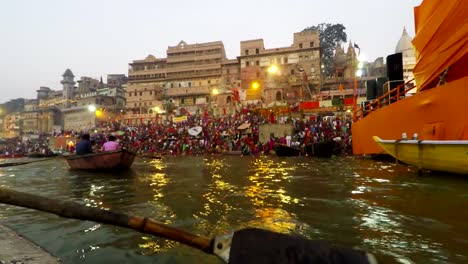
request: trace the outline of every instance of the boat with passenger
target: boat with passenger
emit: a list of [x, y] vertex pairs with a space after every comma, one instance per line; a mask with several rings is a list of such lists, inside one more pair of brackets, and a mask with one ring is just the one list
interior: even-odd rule
[[130, 168], [134, 161], [136, 154], [125, 149], [121, 149], [116, 151], [109, 151], [80, 155], [72, 154], [74, 155], [65, 156], [65, 159], [71, 169], [99, 170], [125, 169]]

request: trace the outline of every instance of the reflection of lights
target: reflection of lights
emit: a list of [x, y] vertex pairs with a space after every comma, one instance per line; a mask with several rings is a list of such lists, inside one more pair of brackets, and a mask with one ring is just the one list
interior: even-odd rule
[[361, 69], [363, 68], [364, 64], [361, 60], [358, 64], [358, 68]]
[[351, 113], [351, 110], [349, 109], [345, 111], [348, 113]]
[[356, 71], [356, 77], [361, 77], [363, 72], [361, 69], [360, 69]]
[[212, 95], [218, 95], [219, 94], [219, 90], [217, 88], [213, 88], [212, 91]]

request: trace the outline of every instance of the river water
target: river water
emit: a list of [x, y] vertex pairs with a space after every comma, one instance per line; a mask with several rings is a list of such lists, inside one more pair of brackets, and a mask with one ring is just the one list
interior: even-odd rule
[[[0, 169], [0, 186], [59, 199], [70, 200], [96, 207], [107, 208], [132, 214], [150, 217], [166, 224], [209, 237], [245, 227], [261, 227], [280, 232], [302, 235], [311, 239], [326, 239], [342, 245], [357, 247], [373, 252], [382, 263], [468, 263], [468, 181], [466, 177], [443, 175], [418, 175], [415, 169], [398, 164], [351, 157], [335, 157], [329, 160], [313, 159], [302, 157], [293, 158], [220, 156], [166, 158], [160, 160], [136, 160], [131, 170], [117, 174], [81, 172], [69, 170], [65, 162], [59, 159]], [[65, 219], [46, 213], [0, 204], [0, 221], [59, 257], [65, 263], [223, 263], [216, 258], [179, 244], [122, 228], [85, 221]]]

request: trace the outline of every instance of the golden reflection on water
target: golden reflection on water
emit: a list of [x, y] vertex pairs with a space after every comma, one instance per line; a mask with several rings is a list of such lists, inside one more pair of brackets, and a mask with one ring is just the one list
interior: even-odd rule
[[[148, 164], [153, 170], [147, 174], [143, 181], [147, 182], [153, 193], [152, 199], [148, 202], [154, 207], [154, 215], [151, 217], [165, 225], [173, 225], [176, 215], [169, 206], [165, 205], [164, 200], [166, 191], [165, 188], [171, 181], [169, 177], [163, 172], [167, 165], [160, 159], [155, 159], [148, 163]], [[143, 243], [139, 243], [138, 247], [143, 250], [142, 255], [150, 255], [156, 253], [166, 252], [167, 250], [177, 246], [178, 243], [171, 241], [148, 236], [142, 236]]]
[[257, 158], [252, 163], [250, 173], [248, 179], [251, 184], [244, 188], [245, 196], [250, 199], [254, 209], [255, 218], [246, 224], [249, 226], [260, 227], [279, 232], [290, 232], [302, 227], [296, 220], [297, 216], [284, 208], [287, 205], [303, 205], [300, 199], [288, 193], [285, 185], [291, 182], [292, 177], [297, 169], [295, 165], [289, 164], [285, 161], [277, 163], [270, 159]]
[[[203, 161], [208, 173], [208, 177], [210, 180], [207, 187], [203, 188], [205, 192], [201, 194], [202, 209], [192, 215], [197, 221], [195, 228], [203, 233], [207, 235], [218, 231], [219, 230], [225, 230], [230, 228], [228, 219], [227, 218], [236, 207], [225, 201], [227, 197], [234, 195], [238, 192], [238, 187], [228, 182], [223, 175], [229, 172], [230, 166], [223, 158], [205, 158]], [[216, 226], [213, 226], [207, 219], [214, 218], [218, 219]]]
[[102, 198], [102, 194], [98, 194], [99, 191], [105, 187], [103, 186], [98, 186], [94, 184], [93, 183], [90, 187], [89, 193], [88, 196], [90, 198], [85, 198], [84, 200], [86, 204], [85, 205], [89, 207], [91, 207], [103, 209], [109, 209], [108, 207], [104, 206], [102, 201], [99, 199]]

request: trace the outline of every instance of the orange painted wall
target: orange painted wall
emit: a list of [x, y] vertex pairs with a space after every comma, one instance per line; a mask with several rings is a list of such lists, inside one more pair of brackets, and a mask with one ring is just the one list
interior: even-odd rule
[[420, 139], [455, 140], [468, 140], [468, 77], [451, 82], [439, 87], [426, 90], [415, 95], [382, 108], [371, 113], [364, 118], [355, 122], [352, 127], [353, 154], [374, 154], [383, 153], [383, 150], [372, 140], [372, 136], [378, 136], [383, 139], [400, 139], [403, 132], [406, 132], [408, 137], [412, 137], [413, 133], [418, 133]]

